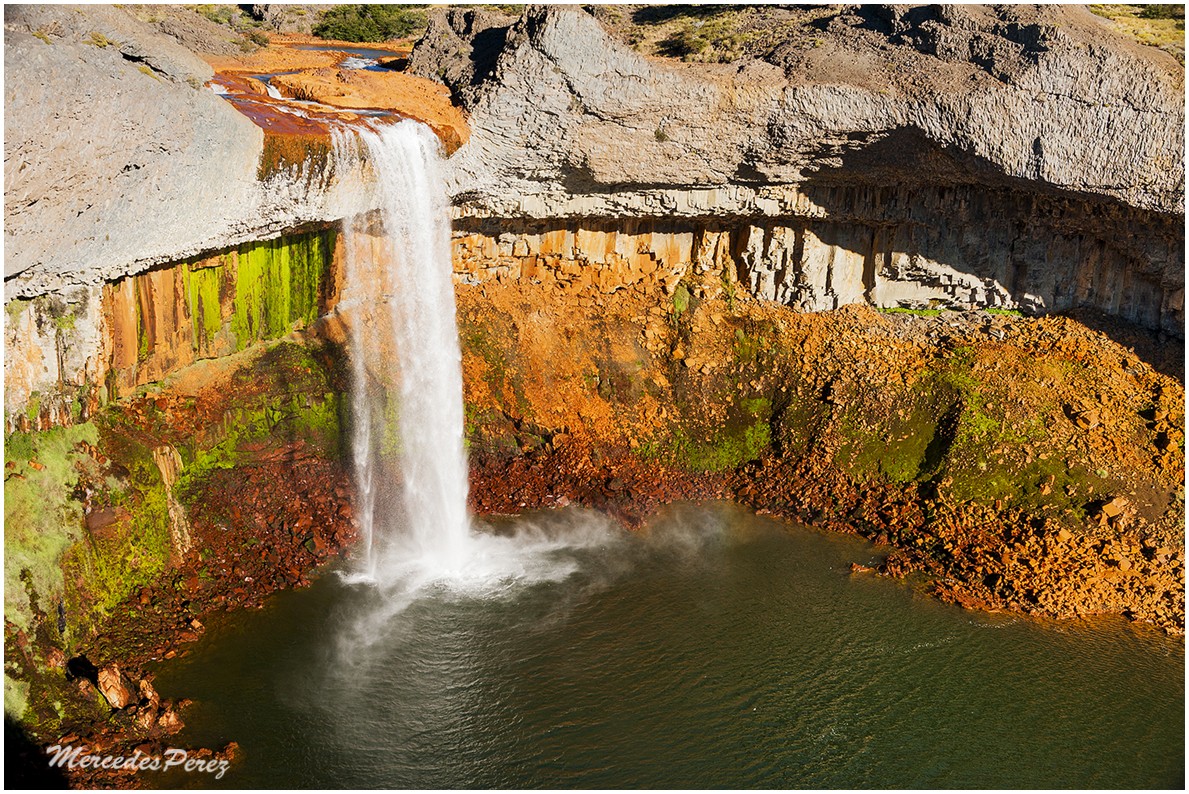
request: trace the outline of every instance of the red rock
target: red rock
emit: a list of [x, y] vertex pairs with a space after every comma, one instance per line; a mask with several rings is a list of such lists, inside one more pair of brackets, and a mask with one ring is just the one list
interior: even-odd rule
[[158, 694], [153, 687], [147, 677], [140, 681], [138, 686], [140, 695], [142, 700], [147, 702], [155, 708], [159, 705], [160, 699]]
[[156, 722], [157, 718], [157, 712], [155, 707], [151, 706], [147, 706], [139, 711], [136, 716], [136, 722], [143, 729], [147, 731], [151, 729]]

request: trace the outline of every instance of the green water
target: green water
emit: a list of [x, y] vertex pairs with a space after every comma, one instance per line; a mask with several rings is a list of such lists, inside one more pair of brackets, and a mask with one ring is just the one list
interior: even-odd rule
[[[507, 581], [459, 590], [430, 588], [375, 628], [373, 644], [355, 647], [341, 637], [378, 606], [374, 591], [329, 575], [307, 590], [281, 594], [264, 610], [213, 621], [192, 655], [162, 667], [156, 684], [164, 696], [193, 698], [179, 746], [216, 747], [236, 740], [243, 756], [220, 781], [199, 773], [146, 780], [151, 784], [240, 787], [1031, 787], [1184, 787], [1184, 644], [1122, 621], [1054, 622], [964, 611], [923, 597], [903, 583], [849, 573], [850, 562], [870, 563], [880, 556], [869, 544], [758, 518], [731, 506], [686, 507], [662, 515], [647, 534], [633, 537], [604, 526], [605, 543], [555, 550], [559, 574], [531, 585]], [[561, 519], [539, 518], [540, 532], [564, 534], [591, 517], [568, 512], [569, 528], [552, 528]]]

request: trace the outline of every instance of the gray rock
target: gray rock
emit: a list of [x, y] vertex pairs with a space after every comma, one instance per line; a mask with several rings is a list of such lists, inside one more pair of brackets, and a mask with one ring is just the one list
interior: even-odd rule
[[[566, 219], [571, 228], [604, 218], [688, 218], [692, 234], [709, 218], [727, 219], [741, 254], [740, 276], [755, 295], [813, 311], [861, 301], [882, 305], [1009, 306], [1044, 312], [1088, 305], [1178, 334], [1183, 333], [1184, 70], [1166, 53], [1124, 41], [1083, 9], [1071, 7], [845, 7], [814, 32], [813, 44], [792, 36], [765, 57], [727, 64], [697, 65], [645, 58], [616, 40], [582, 8], [538, 6], [506, 28], [457, 12], [437, 18], [412, 55], [418, 73], [444, 81], [471, 113], [472, 137], [451, 159], [449, 179], [457, 218], [522, 219]], [[492, 67], [479, 69], [474, 57], [481, 36], [505, 42]]]
[[430, 17], [427, 29], [411, 56], [407, 71], [416, 75], [437, 80], [451, 88], [455, 102], [469, 107], [476, 100], [481, 84], [492, 76], [496, 61], [506, 44], [507, 33], [516, 18], [498, 12], [480, 8], [438, 10]]
[[[1084, 10], [1068, 8], [993, 11], [952, 8], [923, 19], [899, 9], [838, 15], [814, 53], [778, 48], [769, 61], [745, 60], [730, 65], [696, 66], [646, 59], [612, 38], [590, 14], [570, 7], [534, 7], [504, 33], [457, 12], [436, 20], [412, 54], [417, 73], [443, 80], [472, 111], [473, 139], [455, 158], [456, 190], [497, 212], [507, 212], [519, 196], [600, 194], [645, 188], [785, 184], [819, 181], [883, 183], [888, 179], [948, 184], [975, 181], [1082, 192], [1117, 199], [1139, 208], [1179, 213], [1183, 188], [1183, 72], [1167, 55], [1128, 49]], [[488, 78], [475, 85], [477, 71], [467, 66], [478, 38], [502, 36], [507, 40]], [[867, 168], [875, 158], [882, 166], [873, 174]]]
[[64, 291], [78, 285], [93, 285], [167, 261], [277, 233], [308, 221], [342, 218], [342, 208], [331, 207], [325, 185], [281, 176], [265, 183], [256, 179], [264, 132], [203, 84], [212, 76], [211, 68], [191, 53], [118, 8], [98, 6], [27, 6], [5, 8], [5, 299]]
[[334, 4], [253, 4], [250, 10], [253, 18], [265, 23], [268, 29], [279, 32], [311, 33], [313, 28], [319, 23], [323, 12], [334, 7]]

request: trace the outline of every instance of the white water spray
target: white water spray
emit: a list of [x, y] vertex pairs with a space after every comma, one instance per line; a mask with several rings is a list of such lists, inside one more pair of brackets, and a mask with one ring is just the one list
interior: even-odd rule
[[[623, 537], [605, 517], [574, 511], [543, 522], [519, 520], [513, 532], [473, 531], [466, 507], [468, 483], [464, 439], [461, 362], [455, 313], [449, 221], [439, 144], [432, 132], [415, 121], [335, 133], [338, 179], [351, 186], [374, 184], [375, 195], [360, 187], [354, 214], [344, 223], [346, 282], [338, 311], [348, 330], [352, 368], [352, 452], [357, 491], [356, 512], [363, 540], [359, 571], [344, 577], [349, 583], [369, 582], [376, 591], [367, 608], [345, 623], [341, 640], [344, 659], [359, 661], [359, 651], [391, 630], [390, 619], [424, 596], [499, 597], [526, 583], [564, 580], [577, 572], [588, 554], [611, 548]], [[367, 209], [380, 207], [378, 216]]]
[[470, 525], [467, 513], [467, 467], [463, 437], [462, 379], [452, 280], [449, 217], [441, 175], [438, 139], [422, 124], [408, 122], [357, 131], [375, 175], [380, 224], [366, 228], [367, 216], [358, 216], [346, 224], [346, 281], [342, 306], [350, 329], [353, 376], [353, 461], [359, 492], [358, 517], [365, 544], [363, 566], [365, 575], [382, 584], [412, 562], [443, 575], [464, 565]]

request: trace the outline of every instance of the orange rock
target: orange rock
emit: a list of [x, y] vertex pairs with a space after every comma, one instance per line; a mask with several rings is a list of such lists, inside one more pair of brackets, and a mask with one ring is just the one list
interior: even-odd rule
[[100, 691], [113, 709], [120, 709], [124, 708], [134, 701], [134, 695], [125, 678], [116, 664], [110, 664], [101, 669], [98, 674], [98, 681]]
[[285, 95], [318, 102], [341, 109], [369, 109], [388, 110], [426, 123], [437, 133], [449, 154], [469, 139], [469, 129], [462, 111], [451, 103], [448, 89], [433, 81], [397, 72], [343, 71], [332, 69], [318, 69], [273, 77], [272, 84]]
[[1102, 514], [1109, 519], [1115, 518], [1122, 514], [1124, 509], [1128, 503], [1127, 499], [1121, 496], [1117, 496], [1102, 506]]

